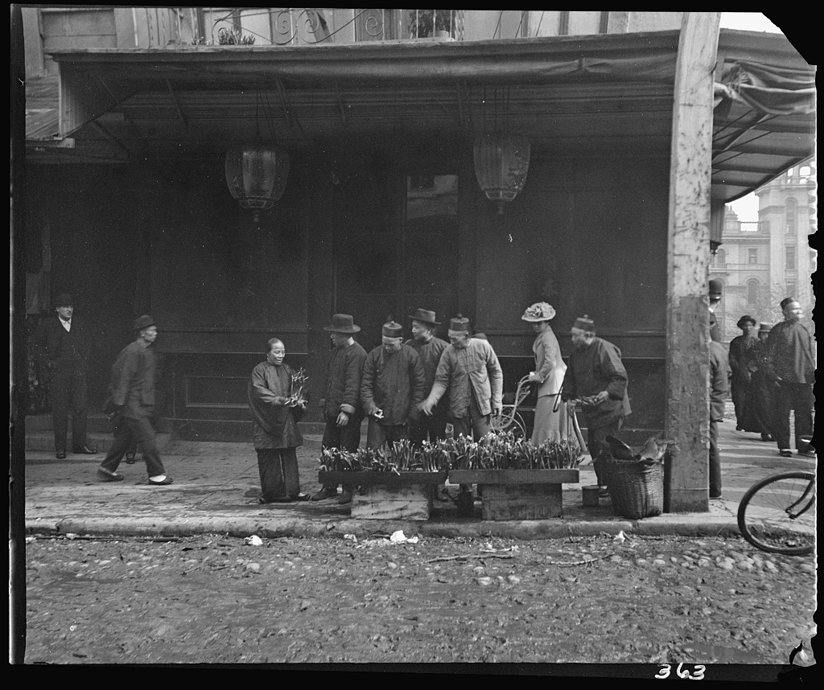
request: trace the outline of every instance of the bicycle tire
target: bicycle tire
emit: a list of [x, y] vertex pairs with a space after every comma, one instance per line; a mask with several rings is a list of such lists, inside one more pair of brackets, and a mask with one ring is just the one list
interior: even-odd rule
[[[743, 496], [738, 507], [737, 520], [741, 535], [751, 544], [762, 551], [787, 555], [805, 555], [811, 553], [815, 546], [816, 499], [815, 473], [799, 470], [780, 473], [765, 478], [753, 485]], [[790, 519], [785, 510], [802, 497], [807, 487], [811, 487], [812, 492], [798, 507], [809, 505], [804, 512], [795, 519]]]

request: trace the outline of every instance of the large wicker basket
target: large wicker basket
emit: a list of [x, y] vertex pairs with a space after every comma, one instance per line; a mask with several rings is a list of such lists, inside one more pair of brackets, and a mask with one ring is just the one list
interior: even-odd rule
[[663, 496], [664, 488], [663, 477], [664, 471], [662, 459], [619, 459], [608, 457], [603, 460], [606, 471], [606, 479], [614, 512], [623, 517], [633, 519], [656, 516], [663, 512]]

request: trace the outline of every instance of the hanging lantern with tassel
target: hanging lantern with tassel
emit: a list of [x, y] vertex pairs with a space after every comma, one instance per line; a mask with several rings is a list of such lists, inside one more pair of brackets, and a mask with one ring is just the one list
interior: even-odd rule
[[289, 155], [283, 148], [268, 144], [253, 144], [229, 148], [225, 156], [225, 175], [228, 188], [233, 197], [238, 200], [242, 208], [252, 210], [254, 222], [259, 222], [259, 211], [270, 208], [281, 198], [284, 192], [290, 167]]
[[481, 188], [488, 199], [496, 203], [498, 213], [503, 214], [505, 204], [514, 200], [525, 184], [530, 160], [530, 143], [528, 139], [521, 136], [497, 134], [485, 134], [476, 138], [474, 145], [474, 162], [476, 177]]

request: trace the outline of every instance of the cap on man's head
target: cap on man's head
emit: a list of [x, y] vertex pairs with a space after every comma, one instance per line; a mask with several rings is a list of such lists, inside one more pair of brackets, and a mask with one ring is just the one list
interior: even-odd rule
[[780, 306], [782, 310], [789, 304], [793, 302], [797, 302], [797, 300], [793, 297], [786, 297], [780, 302]]
[[382, 336], [389, 338], [403, 338], [403, 327], [398, 323], [392, 320], [391, 320], [383, 324], [382, 329]]
[[73, 306], [73, 300], [71, 295], [67, 293], [61, 293], [55, 298], [53, 303], [54, 307], [58, 307]]
[[586, 314], [581, 317], [577, 317], [572, 327], [573, 328], [589, 332], [595, 332], [595, 325], [593, 320], [591, 320]]
[[470, 328], [470, 323], [468, 318], [464, 317], [460, 314], [457, 314], [456, 316], [450, 319], [449, 326], [449, 331], [460, 332], [469, 332]]
[[736, 324], [738, 328], [743, 329], [744, 324], [748, 322], [755, 326], [757, 325], [757, 321], [752, 316], [748, 315], [742, 315]]
[[156, 324], [152, 316], [148, 315], [140, 315], [133, 323], [133, 330], [140, 331]]
[[709, 294], [710, 298], [716, 298], [720, 299], [722, 295], [722, 288], [723, 286], [721, 281], [716, 279], [711, 279], [709, 282]]
[[772, 330], [772, 326], [771, 324], [762, 322], [760, 325], [759, 329], [759, 333], [768, 333]]

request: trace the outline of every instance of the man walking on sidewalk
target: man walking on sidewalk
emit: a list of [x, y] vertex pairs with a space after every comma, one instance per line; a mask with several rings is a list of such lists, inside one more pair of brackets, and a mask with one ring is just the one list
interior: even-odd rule
[[807, 328], [799, 322], [803, 315], [799, 302], [790, 296], [780, 302], [785, 320], [772, 328], [766, 342], [766, 365], [768, 378], [776, 385], [776, 405], [773, 434], [777, 443], [780, 455], [791, 458], [789, 412], [794, 413], [796, 451], [800, 455], [815, 456], [810, 443], [813, 433], [812, 411], [813, 407], [813, 388], [815, 381], [815, 359], [813, 337]]
[[124, 477], [115, 472], [126, 452], [136, 443], [140, 442], [148, 474], [148, 484], [155, 486], [171, 484], [173, 480], [166, 473], [157, 448], [155, 430], [153, 425], [155, 402], [155, 381], [156, 359], [152, 346], [158, 334], [154, 319], [149, 315], [142, 315], [133, 323], [133, 330], [137, 332], [137, 338], [120, 352], [113, 366], [109, 397], [104, 407], [105, 412], [114, 414], [114, 442], [97, 472], [98, 479], [105, 482], [121, 481]]
[[720, 332], [711, 330], [711, 340], [709, 344], [710, 372], [710, 384], [709, 388], [710, 402], [710, 412], [709, 479], [709, 498], [714, 499], [722, 499], [722, 477], [720, 452], [718, 444], [718, 424], [724, 420], [725, 402], [728, 395], [729, 385], [729, 376], [728, 353], [720, 341]]

